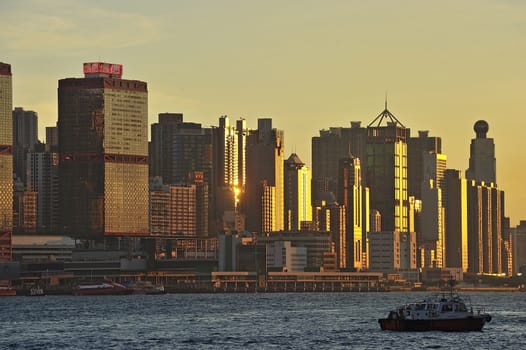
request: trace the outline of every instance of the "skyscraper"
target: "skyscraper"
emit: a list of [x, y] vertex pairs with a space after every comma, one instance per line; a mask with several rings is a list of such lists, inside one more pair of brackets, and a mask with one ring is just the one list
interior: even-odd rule
[[215, 232], [217, 223], [214, 216], [214, 193], [209, 191], [214, 186], [213, 164], [212, 129], [202, 127], [200, 123], [183, 122], [183, 115], [178, 113], [161, 113], [159, 117], [159, 123], [152, 124], [152, 140], [150, 144], [150, 153], [152, 157], [151, 168], [151, 176], [161, 176], [164, 184], [173, 185], [189, 185], [194, 184], [194, 172], [203, 174], [197, 189], [200, 194], [206, 192], [206, 196], [198, 195], [201, 199], [197, 201], [199, 207], [197, 235], [204, 236], [211, 232]]
[[13, 148], [14, 168], [14, 172], [17, 178], [25, 185], [27, 185], [27, 163], [28, 153], [35, 151], [35, 147], [38, 142], [38, 116], [36, 112], [32, 111], [27, 111], [20, 107], [16, 107], [13, 112]]
[[0, 62], [0, 260], [11, 260], [11, 240], [13, 212], [13, 175], [12, 120], [12, 80], [11, 65]]
[[296, 153], [292, 153], [285, 162], [284, 167], [284, 190], [285, 230], [300, 230], [302, 226], [302, 222], [308, 222], [312, 221], [312, 214], [311, 195], [310, 191], [311, 185], [311, 180], [310, 171], [306, 165], [301, 160]]
[[[369, 193], [368, 188], [362, 186], [360, 159], [349, 155], [345, 158], [340, 159], [339, 163], [338, 200], [339, 204], [344, 206], [345, 210], [345, 220], [346, 222], [345, 239], [341, 239], [336, 244], [336, 251], [346, 250], [345, 259], [337, 256], [338, 264], [340, 268], [344, 268], [350, 270], [360, 270], [362, 267], [362, 261], [366, 251], [365, 238], [369, 229]], [[344, 242], [344, 247], [338, 246]]]
[[497, 273], [508, 272], [503, 267], [503, 255], [505, 257], [506, 241], [511, 244], [508, 232], [503, 232], [503, 225], [506, 220], [504, 213], [504, 192], [497, 187], [496, 180], [496, 170], [495, 147], [492, 139], [486, 138], [489, 127], [487, 121], [479, 120], [473, 125], [477, 137], [471, 141], [469, 167], [466, 171], [468, 203], [468, 271], [476, 273]]
[[[406, 141], [409, 136], [409, 130], [388, 110], [387, 106], [367, 127], [368, 138], [367, 145], [366, 171], [367, 175], [367, 185], [370, 189], [370, 201], [371, 209], [379, 210], [382, 218], [382, 230], [389, 231], [407, 232], [409, 228], [408, 213], [407, 151], [407, 145]], [[386, 124], [382, 125], [384, 120]]]
[[255, 232], [266, 232], [284, 230], [284, 187], [283, 183], [284, 151], [284, 135], [283, 131], [272, 128], [272, 118], [259, 118], [258, 123], [258, 129], [251, 134], [247, 141], [247, 166], [246, 199], [244, 207], [246, 214], [247, 230]]
[[[362, 168], [366, 169], [367, 153], [367, 128], [361, 127], [361, 122], [357, 121], [353, 121], [350, 128], [336, 127], [332, 127], [327, 130], [320, 130], [320, 136], [312, 137], [312, 189], [313, 205], [320, 205], [320, 201], [324, 198], [326, 192], [332, 192], [335, 196], [338, 191], [338, 174], [339, 160], [346, 157], [350, 154], [360, 159]], [[365, 170], [362, 174], [363, 184], [367, 183]]]
[[468, 268], [468, 244], [467, 213], [467, 181], [462, 175], [461, 171], [452, 169], [447, 169], [445, 173], [444, 196], [444, 204], [446, 216], [445, 244], [446, 248], [445, 263], [446, 267], [451, 267], [462, 268], [462, 271], [467, 272]]
[[80, 237], [100, 238], [113, 235], [123, 236], [148, 234], [148, 143], [147, 139], [148, 107], [147, 82], [122, 79], [122, 65], [95, 62], [84, 64], [85, 78], [70, 78], [59, 80], [58, 95], [58, 117], [60, 161], [59, 169], [60, 179], [61, 228], [63, 232]]

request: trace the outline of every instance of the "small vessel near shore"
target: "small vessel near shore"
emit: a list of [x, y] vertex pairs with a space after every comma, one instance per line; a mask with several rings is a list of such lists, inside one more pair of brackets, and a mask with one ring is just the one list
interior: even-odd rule
[[15, 289], [9, 286], [0, 286], [0, 297], [5, 296], [16, 296], [16, 294], [17, 294]]
[[137, 281], [133, 283], [132, 283], [126, 286], [133, 290], [133, 294], [145, 294], [149, 295], [166, 294], [166, 290], [162, 284], [153, 284], [152, 282], [148, 281]]
[[30, 288], [28, 296], [45, 296], [45, 292], [44, 291], [41, 287], [37, 286]]
[[81, 282], [72, 288], [72, 293], [75, 295], [127, 295], [133, 293], [133, 289], [125, 286], [125, 285], [109, 280], [104, 280], [100, 281], [89, 281]]
[[378, 321], [382, 330], [403, 331], [457, 331], [461, 332], [470, 331], [481, 331], [483, 327], [486, 323], [491, 321], [491, 315], [486, 313], [481, 310], [474, 312], [471, 306], [468, 308], [464, 299], [457, 294], [452, 292], [437, 295], [431, 296], [419, 302], [406, 304], [396, 309], [389, 312], [387, 318], [379, 319]]

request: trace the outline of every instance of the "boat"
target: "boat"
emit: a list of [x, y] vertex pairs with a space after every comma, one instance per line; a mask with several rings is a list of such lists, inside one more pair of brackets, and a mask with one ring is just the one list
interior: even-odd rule
[[389, 312], [387, 318], [379, 319], [378, 321], [382, 330], [403, 331], [457, 331], [461, 332], [472, 331], [481, 331], [484, 325], [491, 321], [491, 315], [480, 310], [474, 312], [471, 306], [468, 308], [465, 300], [456, 293], [451, 292], [430, 296], [419, 302], [409, 303]]
[[109, 280], [103, 280], [101, 281], [89, 281], [81, 282], [76, 285], [72, 288], [72, 293], [75, 295], [127, 295], [133, 293], [133, 289], [129, 288], [122, 284]]
[[128, 287], [132, 289], [134, 294], [146, 294], [150, 295], [161, 294], [166, 294], [166, 290], [162, 284], [153, 284], [152, 282], [148, 281], [136, 281], [136, 282], [129, 284]]
[[17, 294], [15, 289], [9, 286], [0, 286], [0, 297], [5, 296], [16, 296], [16, 294]]
[[30, 288], [28, 296], [45, 296], [45, 293], [43, 289], [38, 286], [37, 286]]

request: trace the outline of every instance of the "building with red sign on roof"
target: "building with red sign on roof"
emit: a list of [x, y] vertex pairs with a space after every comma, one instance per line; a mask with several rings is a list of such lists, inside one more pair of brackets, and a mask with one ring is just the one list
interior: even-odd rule
[[85, 78], [70, 78], [59, 80], [58, 95], [58, 115], [60, 167], [60, 178], [61, 232], [75, 237], [98, 238], [106, 236], [139, 236], [148, 234], [148, 101], [147, 82], [122, 79], [122, 65], [99, 62], [84, 63]]

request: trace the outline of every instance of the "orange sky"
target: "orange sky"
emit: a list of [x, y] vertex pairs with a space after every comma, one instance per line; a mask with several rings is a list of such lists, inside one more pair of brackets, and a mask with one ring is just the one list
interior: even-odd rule
[[506, 212], [514, 224], [526, 216], [526, 192], [522, 183], [522, 169], [526, 169], [526, 149], [522, 135], [526, 122], [522, 115], [526, 77], [526, 2], [517, 0], [413, 1], [310, 1], [306, 0], [266, 1], [103, 1], [7, 0], [0, 5], [0, 61], [11, 63], [13, 72], [13, 105], [38, 112], [41, 139], [46, 126], [54, 125], [57, 118], [57, 81], [64, 77], [82, 77], [82, 62], [99, 60], [124, 64], [124, 78], [144, 80], [149, 83], [149, 119], [155, 123], [159, 112], [183, 112], [186, 120], [217, 126], [219, 116], [246, 117], [249, 126], [256, 127], [258, 117], [273, 117], [274, 126], [284, 130], [287, 155], [294, 151], [310, 165], [310, 139], [325, 127], [350, 125], [350, 121], [359, 120], [366, 126], [383, 108], [385, 91], [389, 94], [389, 110], [416, 135], [418, 130], [429, 130], [431, 136], [442, 136], [443, 150], [448, 157], [448, 167], [464, 170], [468, 167], [469, 147], [475, 120], [486, 119], [491, 127], [487, 136], [495, 139], [497, 162], [497, 183], [506, 193]]

